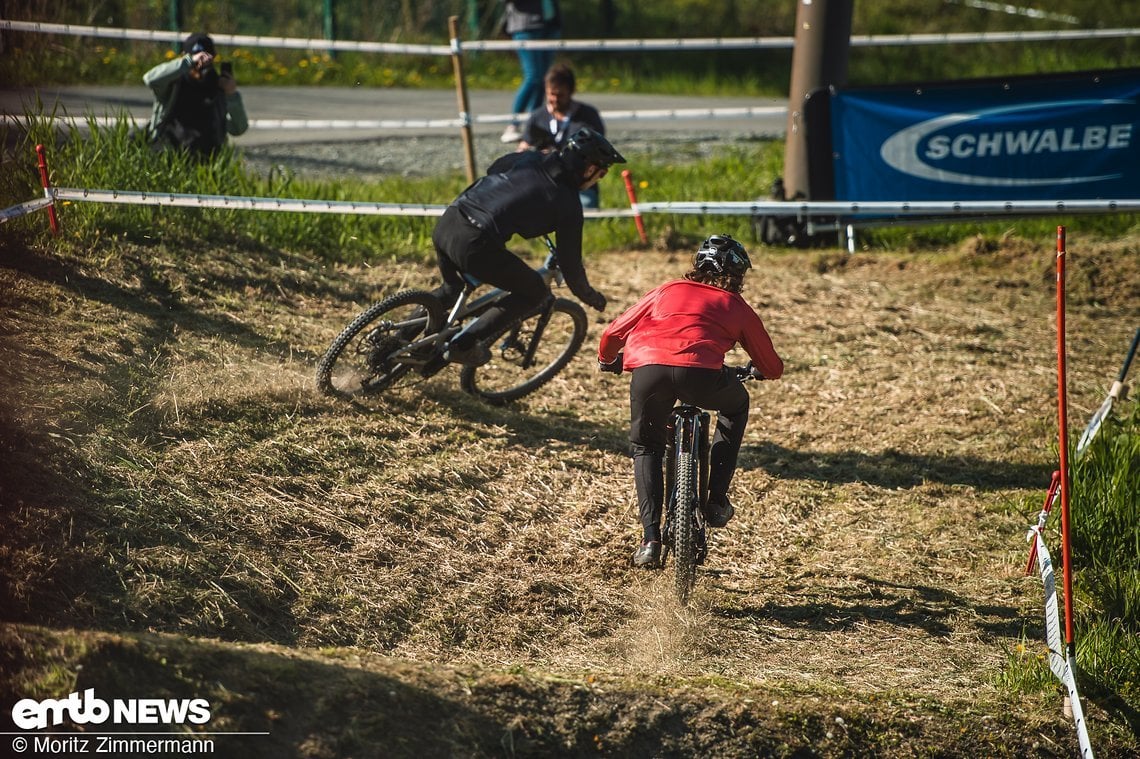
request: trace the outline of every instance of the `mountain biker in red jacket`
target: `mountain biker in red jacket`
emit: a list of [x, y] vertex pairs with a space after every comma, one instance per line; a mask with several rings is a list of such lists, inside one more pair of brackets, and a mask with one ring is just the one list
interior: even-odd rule
[[718, 413], [710, 454], [709, 498], [703, 512], [710, 527], [724, 527], [735, 512], [727, 496], [747, 422], [749, 393], [724, 365], [725, 354], [738, 343], [750, 355], [755, 376], [775, 380], [783, 374], [783, 365], [759, 316], [740, 294], [745, 273], [752, 265], [744, 247], [728, 235], [715, 235], [706, 239], [694, 256], [693, 267], [682, 279], [668, 282], [647, 293], [641, 300], [612, 322], [603, 333], [598, 350], [599, 368], [612, 372], [631, 371], [630, 398], [630, 439], [639, 512], [644, 536], [631, 561], [635, 567], [654, 568], [661, 564], [661, 519], [664, 496], [663, 464], [670, 411], [678, 400]]

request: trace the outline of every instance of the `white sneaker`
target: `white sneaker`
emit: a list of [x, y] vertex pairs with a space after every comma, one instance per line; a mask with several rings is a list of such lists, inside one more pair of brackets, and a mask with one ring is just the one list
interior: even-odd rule
[[504, 143], [518, 143], [522, 138], [522, 134], [517, 126], [512, 124], [507, 126], [500, 139]]

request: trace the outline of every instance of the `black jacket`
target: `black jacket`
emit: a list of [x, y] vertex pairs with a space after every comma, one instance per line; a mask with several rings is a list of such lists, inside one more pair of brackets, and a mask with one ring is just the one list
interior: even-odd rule
[[558, 252], [558, 261], [568, 287], [580, 299], [586, 300], [592, 291], [586, 276], [582, 259], [583, 212], [578, 192], [578, 178], [566, 170], [558, 153], [542, 154], [530, 150], [503, 156], [492, 164], [488, 173], [463, 191], [453, 203], [472, 223], [505, 244], [514, 235], [529, 239], [554, 233]]

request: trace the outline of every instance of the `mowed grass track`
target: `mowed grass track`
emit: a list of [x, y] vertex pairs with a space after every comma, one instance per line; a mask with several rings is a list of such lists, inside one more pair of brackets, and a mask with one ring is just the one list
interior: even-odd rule
[[[689, 612], [671, 605], [669, 578], [627, 567], [639, 534], [626, 448], [627, 380], [597, 373], [592, 352], [603, 325], [652, 286], [686, 271], [688, 251], [610, 252], [590, 258], [591, 279], [612, 305], [592, 321], [587, 347], [564, 374], [526, 401], [498, 410], [461, 393], [454, 370], [375, 402], [348, 404], [316, 395], [312, 373], [321, 351], [361, 308], [396, 289], [434, 284], [434, 269], [414, 262], [336, 269], [282, 251], [96, 241], [82, 254], [8, 248], [0, 268], [4, 342], [2, 436], [7, 473], [3, 488], [4, 672], [15, 693], [47, 697], [50, 686], [130, 688], [130, 696], [208, 696], [224, 729], [269, 730], [273, 736], [242, 751], [325, 756], [447, 751], [461, 755], [693, 752], [917, 755], [954, 753], [1072, 755], [1076, 740], [1055, 692], [1010, 696], [994, 685], [1021, 645], [1040, 653], [1040, 583], [1022, 576], [1025, 533], [1055, 465], [1056, 403], [1053, 240], [1004, 240], [918, 255], [753, 250], [757, 266], [744, 294], [759, 309], [788, 368], [782, 381], [751, 386], [752, 417], [733, 491], [738, 517], [715, 536]], [[1070, 228], [1070, 413], [1082, 422], [1098, 405], [1140, 314], [1140, 271], [1133, 241], [1085, 243], [1076, 224]], [[1135, 754], [1137, 745], [1120, 713], [1090, 703], [1090, 725], [1101, 746]]]

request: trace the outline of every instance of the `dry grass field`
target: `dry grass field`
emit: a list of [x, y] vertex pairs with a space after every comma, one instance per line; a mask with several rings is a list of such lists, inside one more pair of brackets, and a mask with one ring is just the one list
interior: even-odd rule
[[[495, 409], [461, 392], [454, 369], [389, 396], [352, 405], [316, 395], [312, 373], [322, 350], [357, 311], [390, 291], [434, 284], [433, 268], [410, 262], [332, 269], [283, 251], [170, 247], [104, 238], [81, 254], [0, 245], [2, 510], [0, 667], [10, 696], [57, 697], [88, 686], [111, 695], [209, 698], [216, 730], [269, 731], [269, 736], [219, 739], [223, 755], [369, 756], [437, 755], [712, 756], [1073, 756], [1077, 745], [1057, 690], [1013, 695], [999, 684], [1011, 660], [1042, 655], [1040, 581], [1023, 575], [1025, 537], [1056, 464], [1055, 241], [1023, 239], [1012, 233], [921, 254], [755, 249], [745, 296], [760, 312], [787, 367], [783, 380], [751, 385], [750, 423], [732, 493], [738, 516], [713, 537], [690, 610], [675, 607], [668, 573], [636, 572], [627, 563], [639, 537], [626, 437], [628, 379], [597, 373], [592, 352], [604, 324], [655, 284], [686, 271], [688, 251], [614, 251], [590, 258], [590, 280], [611, 299], [605, 315], [592, 312], [587, 347], [561, 376], [522, 403]], [[1078, 222], [1069, 227], [1069, 410], [1077, 431], [1099, 404], [1140, 317], [1138, 240], [1085, 241]], [[1087, 703], [1093, 744], [1110, 756], [1138, 756], [1136, 707]]]

